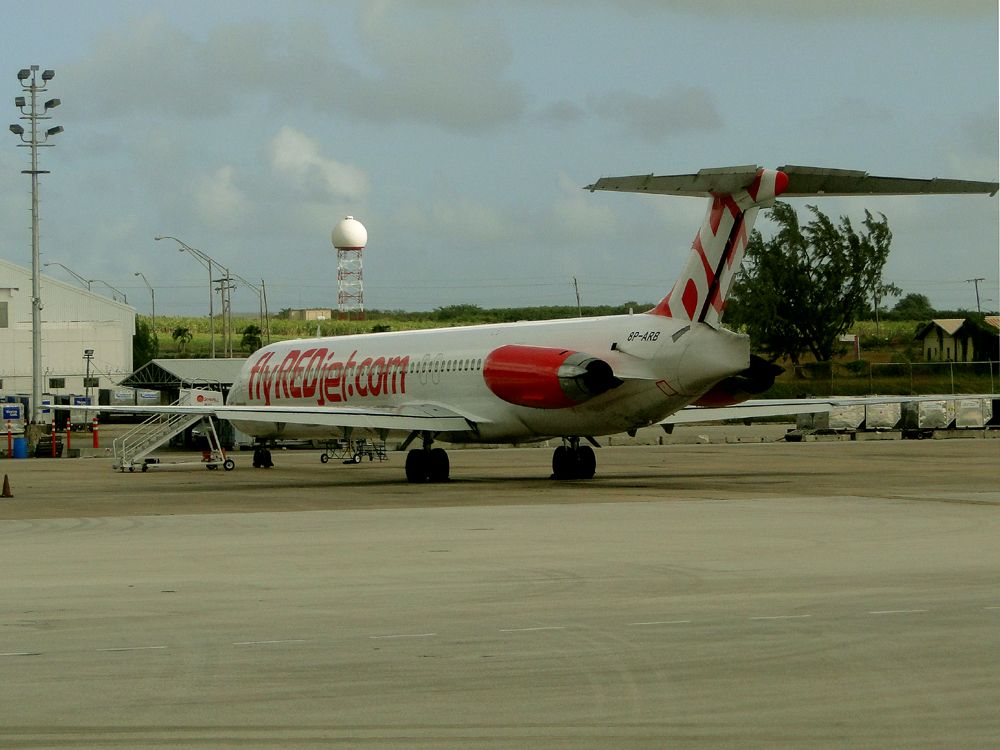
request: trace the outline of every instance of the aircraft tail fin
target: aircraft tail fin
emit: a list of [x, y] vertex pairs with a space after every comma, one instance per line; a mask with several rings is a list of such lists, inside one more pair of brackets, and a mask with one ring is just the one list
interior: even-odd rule
[[702, 170], [695, 174], [659, 176], [641, 175], [601, 179], [584, 189], [709, 197], [708, 209], [680, 276], [667, 296], [650, 312], [657, 315], [717, 325], [721, 320], [732, 281], [741, 264], [750, 232], [760, 207], [769, 207], [777, 197], [875, 195], [968, 194], [983, 193], [996, 195], [998, 183], [943, 179], [916, 179], [870, 176], [866, 172], [786, 165], [774, 171], [747, 164], [742, 166]]

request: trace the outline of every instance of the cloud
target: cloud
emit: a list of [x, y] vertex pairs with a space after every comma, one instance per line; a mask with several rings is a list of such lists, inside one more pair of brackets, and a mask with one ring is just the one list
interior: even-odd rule
[[211, 174], [198, 178], [195, 183], [193, 194], [195, 201], [195, 212], [206, 225], [213, 228], [227, 230], [237, 228], [250, 213], [251, 205], [245, 194], [235, 183], [235, 170], [232, 166], [224, 165]]
[[619, 0], [621, 7], [634, 12], [677, 11], [704, 16], [729, 16], [778, 17], [784, 20], [820, 20], [862, 18], [891, 18], [896, 19], [915, 18], [996, 17], [997, 7], [995, 0], [951, 0], [944, 2], [937, 0], [845, 0], [757, 0], [753, 2], [735, 3], [729, 0], [633, 0]]
[[[97, 119], [154, 115], [161, 119], [206, 121], [224, 117], [261, 101], [273, 109], [310, 107], [317, 111], [365, 121], [426, 123], [454, 131], [483, 132], [521, 117], [525, 96], [521, 84], [503, 78], [514, 57], [510, 43], [501, 28], [474, 21], [471, 10], [423, 8], [375, 1], [361, 6], [358, 31], [350, 29], [350, 39], [332, 38], [319, 21], [298, 21], [280, 29], [257, 21], [220, 23], [204, 39], [172, 25], [162, 14], [154, 13], [108, 31], [89, 56], [67, 67], [65, 77], [81, 95], [73, 102], [78, 114]], [[359, 43], [364, 53], [359, 61], [345, 58], [339, 50]]]
[[490, 206], [465, 196], [457, 196], [450, 199], [441, 198], [426, 204], [409, 204], [398, 209], [388, 222], [393, 229], [419, 239], [418, 244], [448, 244], [473, 245], [516, 242], [524, 238], [522, 224], [509, 219], [500, 207]]
[[591, 194], [581, 189], [580, 185], [565, 174], [560, 174], [559, 179], [559, 193], [553, 204], [548, 233], [550, 237], [557, 237], [562, 241], [575, 243], [592, 242], [596, 239], [612, 240], [620, 233], [617, 218], [613, 210], [607, 205], [603, 205], [593, 199]]
[[587, 103], [594, 112], [610, 121], [619, 123], [629, 135], [640, 138], [648, 142], [658, 142], [675, 135], [695, 131], [720, 129], [724, 124], [709, 91], [698, 87], [678, 87], [657, 96], [650, 96], [622, 90], [610, 92], [600, 96], [592, 95]]
[[290, 186], [314, 200], [336, 199], [359, 200], [370, 192], [370, 182], [366, 174], [359, 168], [344, 164], [322, 155], [318, 142], [298, 130], [285, 125], [276, 135], [269, 145], [271, 167], [274, 174]]
[[100, 119], [115, 120], [126, 115], [153, 114], [170, 119], [190, 117], [204, 120], [218, 117], [231, 112], [238, 91], [223, 81], [211, 65], [214, 61], [210, 44], [200, 41], [171, 25], [161, 14], [153, 13], [130, 24], [107, 32], [95, 46], [91, 55], [60, 72], [60, 79], [79, 93], [72, 103], [76, 112]]
[[586, 111], [577, 104], [567, 100], [559, 100], [544, 107], [539, 113], [539, 119], [557, 124], [563, 125], [575, 123], [582, 121], [586, 115]]
[[369, 83], [371, 87], [352, 104], [359, 113], [377, 119], [398, 118], [434, 122], [456, 130], [477, 131], [494, 129], [498, 124], [517, 119], [524, 109], [524, 94], [519, 84], [503, 79], [502, 73], [510, 67], [513, 57], [512, 45], [499, 27], [476, 21], [459, 7], [414, 9], [414, 5], [380, 0], [364, 4], [359, 27], [366, 46], [378, 70]]

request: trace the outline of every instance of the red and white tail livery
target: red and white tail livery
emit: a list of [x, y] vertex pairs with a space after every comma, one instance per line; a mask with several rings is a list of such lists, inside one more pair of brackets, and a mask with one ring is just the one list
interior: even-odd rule
[[651, 312], [655, 314], [684, 320], [718, 324], [722, 317], [732, 280], [742, 261], [750, 233], [759, 210], [771, 204], [784, 190], [789, 180], [782, 171], [758, 169], [751, 184], [747, 188], [731, 193], [717, 193], [712, 195], [706, 214], [681, 274], [670, 292]]

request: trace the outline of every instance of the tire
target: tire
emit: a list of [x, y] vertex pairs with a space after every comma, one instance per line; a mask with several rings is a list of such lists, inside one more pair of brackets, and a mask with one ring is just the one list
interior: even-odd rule
[[320, 459], [321, 463], [325, 464], [328, 463], [328, 462], [330, 458], [328, 454], [324, 452], [320, 455]]
[[552, 459], [552, 478], [559, 480], [571, 479], [573, 475], [572, 466], [572, 455], [568, 447], [562, 445], [557, 447], [554, 451]]
[[225, 471], [232, 471], [235, 467], [235, 462], [231, 459], [226, 459], [223, 463], [223, 467]]
[[576, 477], [582, 479], [593, 479], [596, 469], [596, 456], [591, 446], [586, 445], [581, 447], [577, 450], [576, 457]]
[[427, 482], [429, 477], [428, 470], [428, 462], [424, 450], [420, 449], [412, 449], [407, 454], [405, 466], [405, 472], [407, 480], [411, 483], [422, 483]]
[[210, 464], [206, 464], [206, 469], [211, 470], [215, 470], [219, 467], [218, 466], [217, 464], [208, 463]]
[[355, 453], [352, 457], [352, 462], [355, 464], [360, 464], [362, 460], [362, 454], [360, 453]]
[[441, 448], [433, 448], [428, 455], [428, 477], [430, 482], [448, 482], [450, 473], [450, 462], [447, 452]]

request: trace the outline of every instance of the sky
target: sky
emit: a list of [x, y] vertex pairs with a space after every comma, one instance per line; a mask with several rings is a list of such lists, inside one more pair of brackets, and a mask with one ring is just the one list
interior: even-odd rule
[[[152, 301], [138, 271], [154, 286], [157, 315], [207, 315], [208, 281], [204, 267], [161, 234], [177, 237], [251, 282], [265, 281], [269, 308], [337, 306], [337, 260], [329, 232], [347, 214], [365, 223], [369, 238], [364, 257], [364, 303], [368, 309], [428, 310], [462, 302], [488, 307], [575, 304], [574, 277], [585, 305], [659, 301], [677, 277], [705, 209], [702, 199], [587, 192], [581, 189], [601, 176], [690, 173], [708, 167], [793, 164], [863, 170], [876, 175], [998, 180], [998, 29], [996, 0], [663, 0], [550, 0], [543, 2], [248, 0], [104, 0], [0, 2], [11, 25], [0, 51], [0, 82], [6, 81], [9, 122], [16, 123], [17, 70], [34, 65], [57, 72], [44, 97], [62, 100], [48, 125], [65, 127], [41, 153], [41, 258], [120, 289], [143, 315]], [[983, 309], [1000, 306], [997, 197], [795, 199], [860, 223], [866, 209], [886, 214], [895, 238], [884, 278], [944, 309], [977, 307], [972, 279], [979, 277]], [[0, 143], [0, 258], [31, 266], [29, 155], [9, 131]], [[242, 284], [232, 293], [234, 311], [256, 311], [259, 296]], [[74, 278], [54, 264], [43, 270], [67, 282]]]

